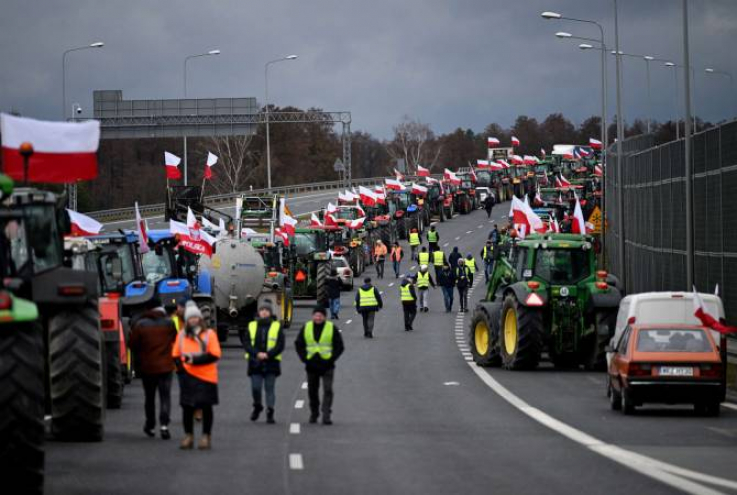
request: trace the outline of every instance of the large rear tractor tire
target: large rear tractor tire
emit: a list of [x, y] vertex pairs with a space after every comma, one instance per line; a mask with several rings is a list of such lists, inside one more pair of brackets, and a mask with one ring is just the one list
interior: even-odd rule
[[9, 490], [15, 493], [43, 494], [44, 474], [44, 365], [43, 330], [38, 323], [8, 323], [0, 325], [0, 409], [0, 474], [3, 480], [9, 480]]
[[99, 327], [99, 315], [96, 301], [90, 301], [86, 306], [77, 310], [62, 311], [50, 319], [48, 328], [50, 400], [51, 404], [51, 430], [54, 437], [61, 440], [82, 441], [101, 441], [103, 437], [104, 414], [103, 355], [102, 334]]
[[328, 295], [327, 278], [329, 277], [331, 268], [329, 263], [320, 263], [317, 268], [316, 281], [316, 296], [317, 304], [323, 307], [327, 307], [329, 302]]
[[530, 370], [537, 367], [541, 356], [544, 330], [543, 316], [541, 311], [520, 305], [514, 295], [510, 294], [505, 298], [502, 306], [500, 326], [500, 348], [503, 365], [506, 369], [515, 370]]
[[486, 311], [477, 308], [474, 312], [471, 320], [469, 336], [469, 342], [472, 355], [475, 363], [480, 366], [500, 366], [502, 362], [499, 347], [499, 338], [498, 325], [494, 325]]
[[106, 371], [105, 375], [106, 383], [106, 404], [108, 409], [119, 409], [122, 405], [124, 393], [124, 379], [123, 372], [120, 360], [120, 342], [118, 338], [114, 340], [105, 340], [105, 367]]
[[616, 310], [605, 312], [597, 312], [594, 317], [595, 333], [589, 336], [586, 343], [585, 354], [583, 358], [584, 369], [591, 371], [602, 371], [606, 369], [606, 351], [605, 349], [613, 335], [616, 321], [617, 314]]

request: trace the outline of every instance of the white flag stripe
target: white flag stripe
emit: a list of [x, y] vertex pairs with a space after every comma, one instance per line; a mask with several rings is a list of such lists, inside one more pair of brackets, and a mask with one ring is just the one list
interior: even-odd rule
[[80, 123], [52, 122], [43, 121], [22, 117], [18, 117], [6, 114], [0, 114], [0, 133], [2, 137], [2, 146], [11, 149], [18, 149], [23, 142], [30, 142], [36, 152], [55, 153], [84, 153], [97, 152], [100, 138], [100, 122], [92, 120]]

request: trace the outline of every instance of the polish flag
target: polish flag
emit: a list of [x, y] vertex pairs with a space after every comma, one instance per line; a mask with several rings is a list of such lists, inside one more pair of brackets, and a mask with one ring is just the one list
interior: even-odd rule
[[602, 142], [596, 139], [590, 137], [589, 142], [589, 146], [594, 149], [597, 150], [601, 150], [602, 148]]
[[460, 185], [461, 181], [454, 172], [446, 168], [444, 171], [444, 179], [451, 183], [452, 184], [456, 185]]
[[363, 204], [367, 206], [375, 206], [377, 202], [376, 194], [370, 189], [363, 186], [359, 186], [359, 193], [360, 199]]
[[385, 178], [385, 184], [387, 189], [400, 191], [404, 189], [404, 187], [400, 181], [398, 180], [391, 179], [387, 178], [386, 180]]
[[360, 204], [357, 204], [356, 207], [359, 212], [360, 215], [365, 217], [366, 215], [365, 211], [361, 206]]
[[563, 176], [562, 177], [562, 172], [559, 176], [561, 186], [559, 187], [571, 187], [572, 184]]
[[515, 165], [523, 165], [525, 164], [524, 160], [521, 156], [517, 155], [512, 155], [510, 158], [512, 164]]
[[547, 229], [543, 221], [532, 209], [530, 205], [520, 200], [516, 196], [512, 196], [512, 202], [509, 215], [519, 235], [520, 239], [524, 239], [529, 233], [534, 232], [544, 233]]
[[536, 206], [543, 206], [544, 204], [544, 202], [540, 194], [539, 186], [536, 190], [535, 199], [534, 197], [534, 202]]
[[321, 227], [325, 225], [320, 221], [320, 220], [315, 213], [312, 213], [311, 217], [310, 226], [313, 227]]
[[430, 175], [430, 170], [418, 164], [417, 167], [417, 176], [420, 177], [429, 177]]
[[603, 168], [601, 164], [599, 163], [595, 165], [593, 175], [599, 177], [603, 177], [604, 173], [603, 172]]
[[289, 235], [288, 233], [284, 231], [280, 228], [276, 228], [274, 231], [275, 236], [276, 236], [281, 239], [285, 247], [289, 247], [290, 244]]
[[337, 226], [338, 224], [336, 220], [334, 215], [338, 212], [338, 207], [329, 202], [326, 208], [326, 212], [324, 218], [325, 222], [324, 222], [326, 226]]
[[477, 167], [481, 169], [490, 169], [491, 167], [490, 162], [487, 160], [483, 160], [477, 159]]
[[510, 163], [505, 160], [501, 159], [500, 159], [496, 162], [500, 165], [505, 169], [507, 169], [511, 168], [511, 167]]
[[71, 223], [71, 235], [76, 237], [83, 236], [90, 236], [99, 234], [103, 226], [103, 224], [90, 217], [72, 210], [68, 209], [66, 210], [69, 215]]
[[398, 181], [402, 181], [405, 179], [405, 175], [400, 172], [395, 168], [393, 169], [395, 177]]
[[179, 237], [179, 246], [192, 253], [211, 257], [213, 252], [213, 246], [217, 239], [201, 229], [200, 225], [192, 211], [188, 208], [187, 225], [170, 219], [170, 232]]
[[349, 221], [347, 224], [349, 228], [354, 230], [359, 229], [363, 227], [365, 221], [365, 217], [362, 217], [357, 219]]
[[339, 202], [344, 202], [349, 203], [353, 201], [353, 199], [352, 194], [347, 191], [345, 192], [339, 192], [338, 199]]
[[505, 165], [499, 162], [498, 160], [497, 162], [491, 162], [490, 165], [490, 169], [493, 171], [500, 171], [505, 169]]
[[558, 222], [556, 218], [552, 217], [548, 224], [548, 232], [555, 233], [560, 233], [560, 227]]
[[546, 156], [546, 150], [543, 148], [541, 148], [540, 152], [540, 156], [543, 158], [547, 157]]
[[144, 254], [150, 250], [148, 243], [148, 227], [145, 219], [141, 216], [137, 202], [135, 203], [136, 226], [139, 243], [139, 251]]
[[572, 233], [580, 234], [584, 235], [587, 231], [587, 227], [582, 211], [580, 203], [578, 196], [574, 193], [576, 201], [575, 204], [572, 224], [571, 229]]
[[517, 147], [520, 146], [520, 141], [517, 137], [513, 136], [511, 138], [511, 143], [513, 147]]
[[470, 170], [469, 175], [471, 179], [474, 183], [478, 181], [478, 179], [474, 169], [471, 166]]
[[181, 173], [177, 166], [181, 163], [181, 159], [175, 155], [165, 151], [166, 178], [174, 180], [181, 179]]
[[204, 176], [204, 179], [212, 179], [213, 175], [212, 171], [212, 167], [218, 162], [218, 157], [209, 151], [208, 154]]
[[414, 194], [424, 196], [427, 194], [428, 190], [426, 187], [420, 185], [413, 182], [412, 184], [411, 193]]
[[524, 155], [523, 160], [524, 164], [529, 166], [536, 165], [538, 162], [537, 158], [533, 156], [528, 155]]
[[382, 186], [377, 186], [374, 190], [374, 192], [376, 196], [376, 200], [377, 204], [384, 205], [386, 205], [386, 193]]
[[431, 177], [427, 177], [426, 181], [428, 185], [429, 184], [439, 184], [440, 182], [439, 180]]
[[695, 287], [693, 287], [693, 294], [694, 316], [699, 319], [702, 325], [711, 329], [721, 334], [730, 334], [737, 333], [737, 327], [727, 325], [717, 320], [716, 318], [709, 314], [703, 301], [700, 294], [697, 292]]
[[281, 219], [281, 229], [289, 235], [294, 237], [295, 231], [298, 221], [294, 218], [287, 214], [284, 214]]
[[487, 144], [488, 148], [495, 148], [499, 146], [500, 144], [500, 140], [495, 137], [488, 137], [487, 140]]
[[360, 196], [359, 196], [354, 188], [351, 192], [351, 190], [346, 190], [346, 194], [350, 196], [351, 197], [350, 201], [356, 201], [360, 199]]
[[98, 121], [89, 121], [81, 123], [50, 122], [14, 116], [0, 113], [0, 134], [2, 138], [2, 159], [4, 172], [16, 181], [24, 181], [24, 160], [20, 152], [21, 145], [26, 142], [33, 146], [33, 153], [28, 162], [28, 180], [32, 182], [55, 183], [72, 183], [79, 180], [91, 180], [98, 176], [97, 152], [100, 138], [100, 125]]

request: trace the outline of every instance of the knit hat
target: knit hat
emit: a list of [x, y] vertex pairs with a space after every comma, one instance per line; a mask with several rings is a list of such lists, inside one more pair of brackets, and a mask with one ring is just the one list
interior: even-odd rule
[[273, 315], [274, 312], [271, 304], [268, 300], [263, 302], [258, 306], [258, 311], [262, 311], [260, 310], [265, 309], [267, 310]]
[[188, 301], [185, 307], [184, 317], [185, 321], [189, 320], [190, 318], [195, 317], [202, 318], [202, 314], [196, 303], [193, 301]]
[[324, 316], [328, 315], [327, 314], [326, 308], [320, 305], [313, 307], [313, 314], [318, 313], [320, 313]]

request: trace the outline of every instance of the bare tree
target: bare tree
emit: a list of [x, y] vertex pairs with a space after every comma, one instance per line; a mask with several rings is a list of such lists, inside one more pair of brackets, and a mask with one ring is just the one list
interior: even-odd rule
[[213, 178], [209, 183], [219, 193], [235, 192], [245, 189], [246, 183], [254, 176], [260, 165], [257, 155], [251, 148], [253, 135], [240, 135], [236, 136], [212, 136], [205, 145], [211, 148], [212, 152], [218, 156], [219, 160], [213, 171]]
[[394, 160], [403, 159], [407, 167], [408, 172], [413, 173], [417, 168], [418, 163], [431, 168], [437, 160], [440, 154], [441, 146], [437, 141], [430, 126], [417, 120], [405, 115], [400, 123], [394, 127], [394, 138], [386, 146], [388, 152]]

